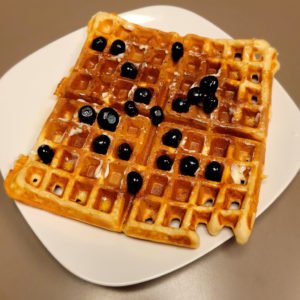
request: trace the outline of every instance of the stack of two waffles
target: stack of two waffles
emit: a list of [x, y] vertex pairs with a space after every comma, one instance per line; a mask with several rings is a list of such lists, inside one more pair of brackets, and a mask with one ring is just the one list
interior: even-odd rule
[[170, 244], [195, 248], [200, 243], [196, 228], [201, 223], [207, 224], [208, 233], [215, 235], [225, 226], [232, 229], [239, 243], [246, 243], [253, 227], [263, 173], [265, 146], [270, 109], [272, 78], [278, 68], [277, 53], [267, 42], [260, 40], [213, 40], [189, 34], [183, 37], [175, 33], [167, 33], [129, 23], [114, 14], [98, 13], [89, 21], [87, 38], [76, 64], [68, 77], [62, 80], [57, 89], [58, 100], [43, 128], [35, 146], [28, 156], [20, 156], [5, 180], [6, 192], [13, 198], [22, 202], [51, 212], [134, 237]]

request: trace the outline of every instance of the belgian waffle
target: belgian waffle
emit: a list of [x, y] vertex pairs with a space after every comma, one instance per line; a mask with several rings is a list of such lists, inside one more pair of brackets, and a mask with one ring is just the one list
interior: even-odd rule
[[[145, 86], [151, 90], [153, 95], [149, 105], [138, 104], [139, 112], [147, 116], [150, 106], [158, 105], [163, 108], [167, 119], [189, 125], [193, 119], [193, 126], [213, 132], [226, 133], [248, 138], [264, 141], [266, 137], [269, 118], [272, 80], [274, 73], [279, 66], [277, 59], [277, 52], [265, 40], [214, 40], [190, 34], [182, 37], [175, 33], [167, 33], [131, 24], [120, 18], [109, 14], [101, 13], [93, 17], [88, 25], [88, 36], [78, 60], [69, 77], [65, 78], [58, 87], [56, 94], [61, 97], [81, 98], [91, 102], [104, 103], [121, 108], [125, 101], [132, 97], [136, 87]], [[210, 115], [203, 113], [201, 107], [193, 106], [188, 113], [178, 114], [171, 109], [171, 104], [174, 98], [180, 96], [186, 97], [188, 90], [199, 82], [207, 74], [216, 74], [220, 82], [217, 94], [220, 103], [217, 109]], [[120, 70], [123, 63], [128, 61], [134, 63], [138, 69], [138, 75], [136, 79], [132, 80], [120, 76]], [[171, 59], [171, 46], [176, 41], [182, 42], [185, 50], [182, 58], [176, 63]], [[112, 42], [117, 39], [125, 40], [126, 52], [116, 56], [110, 55], [109, 50]], [[95, 37], [104, 36], [108, 40], [107, 45], [102, 53], [92, 50], [90, 46]]]
[[[56, 90], [58, 101], [42, 130], [37, 142], [30, 154], [19, 158], [5, 180], [6, 192], [16, 200], [71, 218], [138, 238], [193, 248], [198, 246], [199, 238], [196, 232], [198, 224], [205, 223], [210, 234], [215, 235], [225, 226], [232, 229], [239, 243], [245, 243], [248, 239], [254, 223], [264, 165], [265, 143], [270, 110], [272, 78], [279, 66], [276, 58], [277, 52], [263, 40], [213, 40], [193, 35], [180, 36], [175, 33], [168, 33], [132, 24], [113, 14], [98, 13], [89, 22], [87, 39], [79, 57], [69, 76], [63, 79]], [[210, 114], [204, 114], [202, 106], [193, 105], [187, 113], [176, 113], [172, 108], [172, 101], [178, 97], [184, 98], [191, 87], [197, 86], [202, 78], [211, 74], [218, 78], [219, 84], [216, 94], [219, 100], [218, 107]], [[96, 122], [90, 125], [79, 121], [78, 112], [85, 105], [91, 105], [97, 114], [104, 107], [113, 107], [121, 117], [115, 131], [105, 130]], [[153, 95], [149, 104], [135, 103], [140, 114], [130, 117], [124, 112], [124, 103], [132, 98], [137, 87], [147, 87]], [[186, 156], [193, 156], [200, 164], [193, 177], [184, 175], [180, 173], [180, 163]], [[143, 179], [142, 188], [135, 194], [129, 193], [126, 179], [131, 171], [139, 172]], [[93, 140], [102, 133], [110, 137], [111, 143], [106, 154], [95, 153], [92, 147]], [[206, 180], [205, 171], [211, 161], [218, 161], [222, 169], [222, 178], [218, 181]], [[166, 146], [162, 141], [164, 136], [171, 129], [179, 129], [183, 137], [177, 147]], [[54, 156], [50, 164], [42, 163], [37, 149], [44, 144], [49, 145], [54, 151]], [[150, 121], [149, 112], [152, 106], [160, 106], [164, 113], [164, 121], [157, 126]], [[126, 62], [134, 63], [138, 71], [135, 80], [121, 76], [121, 67]], [[113, 55], [108, 52], [115, 39], [124, 40], [126, 48], [125, 54]], [[170, 54], [173, 43], [180, 41], [184, 47], [184, 55], [175, 63]], [[157, 158], [166, 154], [174, 161], [170, 171], [158, 169]], [[117, 148], [124, 142], [128, 143], [133, 151], [128, 161], [120, 159]], [[91, 43], [99, 36], [105, 37], [108, 43], [102, 53], [91, 49]]]
[[[96, 123], [92, 126], [78, 122], [78, 110], [87, 103], [81, 101], [69, 99], [59, 99], [54, 109], [46, 123], [35, 146], [28, 157], [23, 156], [18, 160], [14, 171], [9, 174], [6, 183], [9, 193], [12, 197], [29, 204], [80, 220], [115, 231], [121, 231], [124, 220], [133, 198], [127, 193], [126, 185], [123, 179], [129, 168], [136, 166], [138, 170], [142, 168], [138, 163], [144, 158], [142, 149], [150, 132], [150, 120], [142, 115], [133, 119], [123, 116], [116, 132], [101, 130]], [[106, 155], [97, 154], [91, 150], [92, 139], [101, 134], [106, 134], [111, 138], [112, 142]], [[56, 152], [50, 166], [40, 161], [37, 150], [41, 144], [47, 144]], [[117, 148], [124, 140], [129, 141], [134, 150], [129, 162], [117, 159]], [[95, 104], [94, 107], [97, 112], [103, 107]], [[24, 198], [24, 190], [27, 196]]]

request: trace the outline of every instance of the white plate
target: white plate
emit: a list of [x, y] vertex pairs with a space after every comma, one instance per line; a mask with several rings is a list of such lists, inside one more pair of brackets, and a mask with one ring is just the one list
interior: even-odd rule
[[[77, 276], [94, 283], [110, 286], [125, 286], [149, 280], [161, 276], [179, 268], [201, 257], [232, 237], [230, 230], [224, 230], [216, 237], [210, 237], [204, 228], [200, 228], [201, 246], [195, 250], [185, 249], [138, 240], [80, 223], [17, 203], [18, 208], [32, 229], [47, 249], [64, 267]], [[4, 75], [0, 84], [1, 96], [0, 140], [2, 141], [0, 149], [0, 167], [4, 177], [19, 154], [28, 152], [34, 144], [42, 125], [55, 103], [55, 97], [51, 96], [57, 84], [75, 62], [85, 38], [86, 29], [82, 28], [54, 42], [32, 54], [16, 65]], [[292, 100], [276, 80], [273, 87], [273, 111], [268, 140], [266, 168], [267, 179], [263, 183], [258, 210], [258, 216], [270, 205], [289, 184], [299, 169], [300, 137], [300, 114]], [[154, 27], [169, 31], [176, 31], [182, 34], [194, 33], [214, 38], [228, 38], [227, 34], [205, 19], [187, 10], [169, 6], [152, 6], [128, 12], [121, 15], [127, 20], [147, 26]]]

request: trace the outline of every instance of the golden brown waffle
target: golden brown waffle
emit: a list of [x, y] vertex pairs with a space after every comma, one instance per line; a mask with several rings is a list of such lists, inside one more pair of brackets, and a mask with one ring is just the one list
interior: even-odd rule
[[[198, 244], [198, 236], [195, 232], [198, 225], [202, 223], [207, 224], [207, 228], [210, 234], [215, 235], [225, 226], [232, 228], [238, 242], [245, 243], [249, 236], [254, 222], [265, 152], [264, 145], [258, 142], [226, 135], [208, 133], [208, 132], [172, 123], [164, 122], [158, 130], [152, 145], [153, 151], [147, 163], [147, 169], [150, 174], [147, 182], [135, 200], [124, 230], [127, 235], [181, 245], [188, 245], [195, 248]], [[182, 158], [191, 155], [201, 163], [195, 177], [181, 175], [179, 171], [179, 165]], [[177, 149], [163, 145], [162, 137], [169, 129], [178, 128], [183, 134], [182, 141]], [[223, 167], [222, 178], [220, 182], [205, 180], [205, 167], [212, 161], [219, 161]], [[169, 172], [158, 170], [156, 166], [156, 158], [165, 153], [174, 159], [173, 169]]]
[[[122, 116], [116, 132], [106, 131], [99, 128], [96, 121], [93, 126], [79, 122], [78, 115], [79, 108], [87, 104], [83, 101], [67, 99], [59, 99], [52, 113], [46, 123], [34, 148], [28, 158], [22, 156], [17, 163], [14, 171], [9, 174], [6, 183], [9, 194], [14, 198], [29, 204], [36, 206], [115, 231], [121, 231], [124, 219], [131, 203], [132, 198], [127, 192], [127, 188], [124, 179], [130, 168], [142, 169], [137, 163], [143, 159], [143, 147], [150, 133], [151, 121], [142, 115], [132, 118]], [[111, 138], [111, 144], [106, 155], [97, 154], [91, 150], [91, 144], [94, 138], [104, 133]], [[55, 151], [55, 155], [50, 165], [42, 163], [37, 154], [37, 148], [43, 144], [47, 144]], [[117, 148], [123, 141], [128, 141], [134, 150], [129, 162], [117, 159]], [[103, 107], [98, 105], [94, 105], [97, 112]], [[31, 195], [24, 196], [24, 190]]]
[[[276, 50], [263, 40], [214, 40], [190, 34], [182, 37], [175, 33], [167, 33], [129, 23], [117, 16], [111, 14], [101, 13], [94, 16], [88, 24], [88, 36], [77, 62], [69, 77], [64, 79], [57, 89], [56, 94], [61, 97], [81, 98], [91, 102], [105, 103], [118, 107], [133, 96], [134, 91], [137, 87], [144, 86], [153, 91], [153, 96], [149, 105], [138, 104], [139, 111], [147, 116], [150, 107], [157, 105], [165, 108], [164, 112], [168, 120], [189, 124], [193, 119], [193, 126], [213, 132], [227, 133], [262, 141], [266, 139], [270, 105], [272, 80], [274, 73], [279, 67]], [[188, 113], [178, 114], [171, 109], [171, 104], [174, 98], [178, 96], [185, 97], [191, 86], [198, 85], [199, 80], [208, 74], [216, 74], [219, 80], [219, 87], [217, 93], [219, 104], [218, 108], [211, 114], [206, 116], [201, 107], [193, 106]], [[138, 75], [136, 79], [132, 80], [120, 76], [120, 70], [123, 62], [132, 62], [138, 67]], [[182, 42], [185, 50], [184, 55], [178, 63], [174, 63], [170, 54], [172, 44], [176, 41]], [[115, 56], [110, 55], [109, 50], [112, 42], [117, 39], [122, 39], [126, 45], [125, 53]], [[94, 38], [102, 36], [108, 39], [107, 45], [102, 53], [92, 50], [90, 46]]]
[[[245, 243], [248, 239], [254, 223], [264, 165], [265, 145], [269, 115], [273, 74], [278, 67], [275, 50], [264, 41], [254, 40], [212, 40], [194, 35], [179, 36], [175, 33], [167, 33], [131, 24], [113, 14], [99, 13], [89, 21], [88, 36], [79, 58], [69, 77], [65, 78], [57, 88], [58, 102], [44, 126], [33, 150], [28, 156], [21, 156], [5, 180], [6, 190], [12, 198], [52, 212], [134, 237], [187, 247], [198, 247], [199, 238], [196, 232], [198, 224], [205, 223], [209, 232], [215, 236], [224, 226], [232, 228], [238, 242]], [[210, 114], [205, 114], [201, 106], [192, 106], [188, 113], [177, 113], [172, 108], [172, 100], [179, 96], [186, 97], [188, 90], [208, 74], [215, 74], [219, 80], [217, 95], [220, 105]], [[115, 131], [102, 130], [96, 121], [91, 125], [79, 122], [78, 111], [87, 104], [92, 105], [97, 113], [104, 107], [112, 106], [118, 111], [120, 121]], [[129, 117], [124, 111], [124, 103], [133, 97], [136, 87], [148, 87], [152, 92], [153, 96], [149, 105], [138, 103], [139, 116]], [[195, 157], [200, 165], [194, 177], [180, 174], [179, 166], [181, 159], [190, 155]], [[135, 195], [128, 194], [126, 178], [130, 171], [137, 171], [143, 178], [142, 189]], [[101, 133], [110, 137], [111, 143], [105, 155], [95, 153], [92, 148], [92, 140]], [[171, 129], [179, 129], [183, 135], [178, 148], [168, 147], [162, 143], [162, 136]], [[220, 182], [207, 180], [205, 176], [206, 165], [216, 160], [222, 165], [222, 177]], [[50, 164], [44, 164], [36, 153], [41, 144], [47, 144], [56, 152]], [[138, 77], [134, 80], [120, 76], [120, 70], [123, 63], [128, 61], [134, 63], [138, 69]], [[149, 118], [149, 111], [155, 104], [163, 108], [165, 119], [160, 125], [154, 126]], [[176, 40], [184, 44], [184, 56], [175, 64], [170, 55], [172, 45]], [[171, 171], [164, 171], [157, 168], [156, 159], [166, 153], [174, 162]], [[122, 39], [126, 44], [126, 53], [114, 56], [109, 53], [110, 46], [115, 39]], [[104, 51], [100, 53], [89, 48], [93, 39], [99, 36], [105, 36], [108, 42]], [[128, 142], [134, 151], [128, 161], [122, 160], [117, 155], [119, 145]]]

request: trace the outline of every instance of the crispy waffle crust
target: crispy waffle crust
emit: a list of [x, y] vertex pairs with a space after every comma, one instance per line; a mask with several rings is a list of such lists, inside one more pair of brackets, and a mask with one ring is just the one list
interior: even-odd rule
[[[116, 15], [99, 12], [88, 23], [88, 36], [78, 59], [70, 74], [60, 82], [56, 91], [58, 100], [43, 128], [35, 146], [28, 156], [20, 156], [5, 180], [6, 191], [14, 199], [51, 212], [134, 237], [175, 245], [193, 248], [199, 246], [199, 237], [196, 231], [198, 224], [206, 224], [209, 233], [215, 235], [224, 227], [232, 228], [238, 243], [246, 243], [253, 228], [263, 172], [265, 147], [271, 102], [271, 90], [273, 75], [278, 68], [277, 53], [265, 40], [213, 40], [190, 34], [182, 37], [175, 33], [168, 33], [129, 23]], [[171, 108], [174, 98], [185, 97], [191, 87], [198, 86], [201, 79], [210, 74], [218, 77], [219, 85], [216, 94], [220, 105], [210, 114], [204, 114], [202, 106], [192, 105], [188, 113], [178, 113]], [[120, 121], [115, 131], [108, 131], [101, 128], [96, 121], [91, 125], [80, 122], [77, 111], [84, 105], [91, 105], [97, 113], [104, 107], [112, 107], [119, 113]], [[136, 103], [140, 115], [129, 117], [124, 111], [124, 103], [132, 98], [137, 87], [148, 87], [153, 95], [149, 104]], [[199, 162], [199, 167], [194, 176], [181, 175], [179, 169], [180, 161], [187, 156], [194, 156]], [[135, 196], [127, 192], [127, 173], [137, 171], [143, 178], [142, 188]], [[219, 162], [223, 168], [221, 182], [206, 180], [205, 175], [206, 166], [213, 161]], [[109, 136], [111, 142], [106, 155], [94, 153], [92, 146], [93, 139], [101, 134]], [[162, 137], [171, 129], [179, 129], [183, 136], [177, 149], [163, 144]], [[47, 144], [56, 152], [50, 164], [44, 164], [36, 153], [41, 144]], [[164, 110], [165, 121], [154, 127], [149, 117], [150, 108], [157, 105]], [[121, 76], [121, 66], [126, 62], [134, 63], [138, 71], [135, 80]], [[166, 153], [174, 162], [171, 171], [164, 171], [157, 168], [156, 159]], [[126, 45], [126, 52], [115, 56], [109, 53], [110, 46], [115, 39], [122, 39]], [[179, 41], [184, 45], [184, 55], [176, 64], [171, 55], [172, 43]], [[134, 151], [127, 162], [118, 158], [118, 147], [126, 141]], [[102, 53], [91, 49], [92, 40], [100, 36], [107, 38], [107, 45]]]

